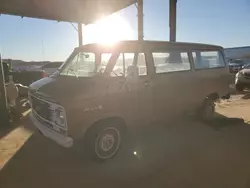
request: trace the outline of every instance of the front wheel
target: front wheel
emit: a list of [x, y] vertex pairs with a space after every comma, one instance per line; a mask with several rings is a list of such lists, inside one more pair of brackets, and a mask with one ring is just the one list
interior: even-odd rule
[[91, 128], [87, 133], [85, 141], [86, 147], [88, 151], [87, 151], [94, 160], [100, 161], [104, 161], [109, 159], [115, 156], [120, 148], [122, 143], [123, 140], [124, 142], [125, 132], [123, 126], [124, 126], [122, 122], [112, 120], [114, 121], [106, 121], [99, 123]]

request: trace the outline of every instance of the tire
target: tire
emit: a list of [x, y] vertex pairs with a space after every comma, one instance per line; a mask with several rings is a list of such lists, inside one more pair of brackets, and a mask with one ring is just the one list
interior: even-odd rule
[[85, 148], [89, 157], [94, 160], [97, 161], [102, 162], [112, 158], [117, 154], [121, 147], [122, 143], [126, 142], [125, 141], [125, 136], [126, 134], [125, 127], [124, 123], [120, 120], [115, 119], [111, 119], [109, 120], [105, 120], [94, 125], [93, 126], [86, 134], [85, 139]]
[[235, 86], [237, 91], [241, 91], [240, 92], [244, 90], [244, 85], [240, 84], [236, 84], [236, 86]]
[[203, 104], [199, 112], [198, 113], [200, 118], [205, 121], [209, 121], [214, 119], [215, 115], [215, 105], [214, 101], [210, 99], [206, 99]]

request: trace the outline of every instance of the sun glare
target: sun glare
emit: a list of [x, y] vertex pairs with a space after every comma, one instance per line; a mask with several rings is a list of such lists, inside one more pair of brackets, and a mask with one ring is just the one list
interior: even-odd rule
[[84, 39], [86, 43], [101, 43], [107, 45], [111, 45], [119, 41], [124, 40], [128, 40], [133, 38], [133, 31], [132, 29], [126, 20], [122, 18], [119, 14], [113, 14], [103, 19], [98, 21], [94, 24], [89, 24], [91, 25], [86, 26], [84, 33], [83, 39]]

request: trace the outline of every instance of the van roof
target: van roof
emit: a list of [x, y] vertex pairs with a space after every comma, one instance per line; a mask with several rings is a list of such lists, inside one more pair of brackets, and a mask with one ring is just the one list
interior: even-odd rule
[[172, 50], [177, 49], [188, 50], [192, 49], [193, 50], [223, 50], [223, 47], [215, 45], [205, 44], [193, 43], [179, 42], [159, 41], [145, 41], [147, 40], [141, 41], [135, 40], [133, 41], [120, 41], [116, 43], [113, 45], [106, 45], [98, 43], [87, 44], [80, 47], [75, 48], [76, 51], [104, 51], [113, 51], [114, 49], [118, 49], [126, 51], [127, 50], [132, 51], [139, 48], [137, 47], [139, 46], [147, 49], [156, 50], [165, 50], [167, 49]]

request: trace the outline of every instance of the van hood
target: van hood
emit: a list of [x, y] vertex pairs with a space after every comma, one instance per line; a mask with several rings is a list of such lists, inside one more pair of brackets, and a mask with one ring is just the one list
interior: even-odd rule
[[76, 96], [81, 92], [84, 87], [80, 87], [87, 84], [79, 84], [79, 80], [78, 82], [75, 78], [68, 78], [58, 77], [54, 78], [50, 77], [46, 77], [33, 83], [29, 86], [29, 93], [39, 96], [43, 98], [52, 102], [60, 103], [61, 104], [65, 104], [66, 102], [70, 102], [70, 99], [74, 98]]
[[32, 83], [29, 87], [29, 92], [33, 94], [38, 91], [41, 87], [52, 82], [53, 80], [53, 79], [49, 77], [45, 77], [47, 78], [44, 78]]
[[242, 72], [244, 74], [250, 74], [250, 69], [244, 69], [239, 72]]

